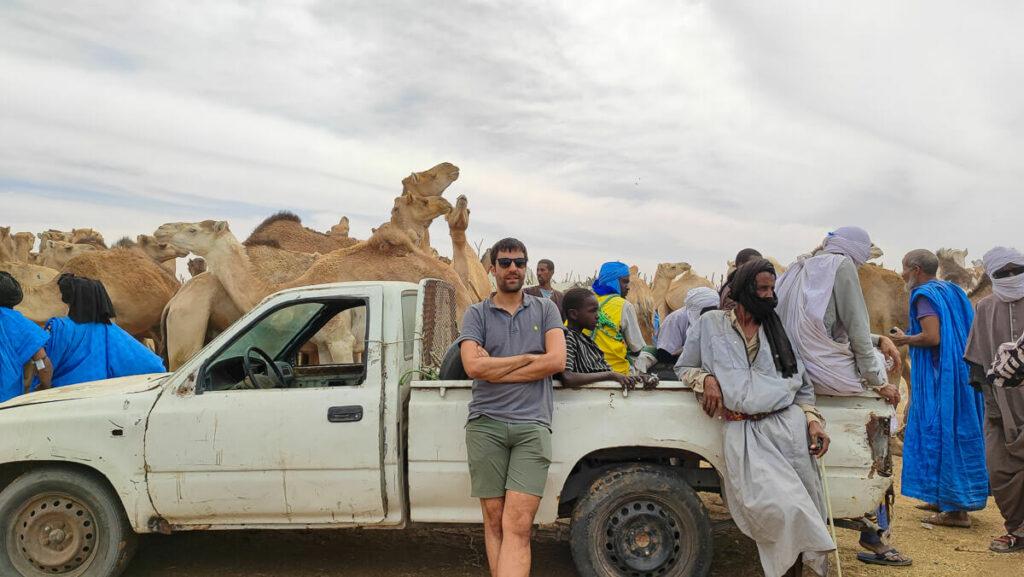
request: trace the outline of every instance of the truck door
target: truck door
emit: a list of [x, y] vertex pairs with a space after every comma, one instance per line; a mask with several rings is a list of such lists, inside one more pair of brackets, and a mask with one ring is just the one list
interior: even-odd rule
[[[198, 371], [195, 391], [181, 394], [168, 390], [156, 404], [149, 420], [145, 447], [150, 493], [155, 508], [171, 525], [366, 524], [380, 522], [386, 514], [382, 488], [381, 400], [382, 393], [381, 344], [382, 288], [369, 286], [347, 288], [344, 297], [292, 299], [271, 306], [238, 332], [213, 351]], [[263, 355], [274, 362], [270, 368]]]

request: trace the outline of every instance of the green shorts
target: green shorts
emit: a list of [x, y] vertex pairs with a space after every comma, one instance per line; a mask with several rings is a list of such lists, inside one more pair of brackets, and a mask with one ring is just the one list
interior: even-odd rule
[[466, 441], [472, 489], [470, 494], [475, 498], [490, 498], [503, 497], [508, 490], [542, 497], [551, 458], [551, 434], [549, 428], [536, 423], [506, 423], [483, 416], [470, 420], [466, 426]]

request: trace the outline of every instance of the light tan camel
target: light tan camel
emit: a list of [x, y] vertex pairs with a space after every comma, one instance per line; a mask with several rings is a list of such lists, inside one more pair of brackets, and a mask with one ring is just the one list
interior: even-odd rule
[[31, 263], [31, 251], [34, 246], [36, 238], [34, 234], [30, 232], [19, 232], [12, 235], [15, 251], [15, 259], [24, 263]]
[[672, 280], [668, 292], [665, 296], [665, 303], [671, 311], [677, 310], [684, 306], [685, 299], [687, 292], [691, 289], [699, 287], [706, 287], [714, 289], [714, 284], [706, 278], [695, 273], [692, 269], [685, 272]]
[[16, 253], [16, 248], [14, 239], [10, 233], [10, 227], [0, 227], [0, 262], [17, 262]]
[[482, 301], [490, 295], [493, 289], [486, 271], [474, 249], [468, 243], [466, 239], [466, 231], [468, 227], [470, 211], [468, 207], [468, 201], [465, 195], [460, 195], [457, 199], [456, 205], [446, 216], [453, 248], [452, 266], [470, 292], [475, 302]]
[[[206, 260], [199, 257], [190, 261], [190, 270], [194, 262], [199, 261], [203, 266], [203, 271], [193, 273], [193, 278], [186, 282], [165, 307], [161, 324], [169, 370], [175, 370], [196, 353], [211, 339], [237, 320], [244, 313], [235, 304], [216, 276], [206, 271]], [[265, 244], [255, 244], [244, 247], [249, 260], [251, 273], [272, 284], [282, 283], [296, 278], [305, 272], [319, 255], [289, 251]]]
[[128, 237], [121, 238], [114, 244], [114, 248], [136, 251], [147, 256], [153, 260], [171, 275], [176, 277], [177, 273], [176, 266], [176, 258], [188, 256], [188, 251], [173, 246], [166, 243], [160, 243], [151, 235], [139, 234], [134, 241]]
[[43, 240], [41, 243], [40, 251], [37, 257], [37, 263], [42, 266], [48, 267], [56, 270], [60, 270], [74, 257], [87, 252], [94, 252], [98, 250], [93, 244], [75, 244], [63, 241], [51, 240]]
[[653, 345], [654, 331], [653, 332], [654, 299], [652, 289], [643, 278], [639, 276], [639, 269], [635, 264], [629, 267], [630, 281], [629, 290], [626, 297], [627, 301], [633, 304], [636, 310], [642, 334], [646, 343]]
[[57, 276], [60, 272], [47, 267], [12, 261], [8, 262], [0, 261], [0, 270], [10, 273], [18, 282], [22, 286], [23, 290], [29, 287], [44, 284]]
[[74, 244], [89, 244], [101, 249], [106, 249], [107, 247], [101, 233], [91, 228], [76, 228], [69, 232], [60, 231], [55, 229], [50, 229], [37, 235], [42, 241], [49, 240], [71, 243]]
[[672, 310], [666, 302], [667, 297], [674, 279], [679, 276], [692, 270], [692, 266], [687, 263], [681, 261], [676, 263], [660, 263], [657, 268], [655, 276], [651, 286], [654, 308], [658, 313], [660, 319], [663, 320]]

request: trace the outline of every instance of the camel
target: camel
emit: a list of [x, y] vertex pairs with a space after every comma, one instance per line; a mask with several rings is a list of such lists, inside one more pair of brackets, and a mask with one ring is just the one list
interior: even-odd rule
[[671, 286], [674, 279], [679, 276], [692, 270], [692, 266], [682, 261], [677, 263], [659, 263], [656, 273], [651, 286], [654, 309], [662, 320], [673, 310], [669, 306], [666, 301]]
[[265, 281], [252, 273], [250, 260], [243, 245], [237, 241], [225, 221], [205, 221], [197, 223], [170, 223], [160, 226], [155, 235], [159, 240], [179, 246], [203, 257], [207, 262], [210, 272], [215, 274], [239, 310], [248, 311], [269, 294], [283, 289], [332, 282], [368, 280], [400, 280], [415, 282], [428, 278], [440, 278], [455, 287], [459, 318], [472, 302], [469, 292], [451, 267], [446, 266], [428, 253], [418, 248], [406, 232], [388, 223], [379, 227], [367, 241], [318, 257], [304, 274], [294, 280], [276, 284]]
[[315, 253], [325, 254], [332, 251], [351, 246], [359, 241], [348, 237], [347, 230], [344, 235], [340, 234], [325, 234], [303, 226], [300, 217], [288, 211], [280, 211], [266, 219], [256, 227], [246, 240], [244, 244], [263, 243], [275, 243], [280, 248], [296, 252]]
[[452, 266], [474, 298], [474, 302], [482, 301], [490, 295], [493, 289], [485, 269], [475, 251], [466, 241], [466, 229], [468, 228], [470, 211], [468, 207], [468, 201], [465, 195], [459, 195], [455, 207], [446, 215], [453, 248]]
[[151, 258], [172, 276], [177, 276], [176, 259], [188, 256], [188, 252], [167, 243], [160, 243], [151, 235], [139, 234], [134, 241], [128, 237], [124, 237], [115, 242], [114, 247], [137, 251]]
[[336, 238], [349, 238], [350, 227], [348, 216], [342, 216], [338, 224], [335, 225], [329, 230], [328, 235]]
[[630, 275], [630, 287], [625, 300], [633, 304], [636, 310], [642, 334], [648, 344], [654, 344], [653, 318], [654, 314], [654, 301], [652, 289], [643, 278], [639, 276], [638, 267], [634, 265], [629, 267]]
[[[156, 337], [163, 308], [177, 290], [179, 285], [176, 280], [148, 256], [136, 251], [121, 249], [87, 251], [72, 258], [62, 267], [61, 271], [102, 281], [109, 294], [117, 315], [114, 320], [117, 325], [134, 336]], [[68, 309], [61, 300], [55, 276], [41, 284], [23, 286], [25, 297], [21, 305], [15, 307], [36, 323], [43, 323], [51, 317], [64, 315]]]
[[19, 232], [12, 235], [15, 251], [14, 255], [16, 260], [28, 264], [31, 260], [31, 251], [34, 246], [36, 238], [34, 234], [30, 232]]
[[206, 271], [206, 264], [204, 259], [200, 257], [190, 259], [187, 263], [187, 266], [190, 276], [194, 277]]
[[74, 257], [87, 252], [92, 252], [97, 250], [96, 246], [89, 244], [76, 244], [64, 241], [50, 240], [43, 240], [41, 243], [40, 251], [37, 257], [37, 263], [42, 266], [48, 267], [56, 270], [60, 270]]
[[10, 235], [10, 227], [0, 227], [0, 262], [16, 262], [16, 250], [14, 238]]
[[695, 273], [691, 269], [672, 280], [664, 301], [668, 308], [673, 311], [683, 307], [686, 295], [689, 290], [693, 288], [702, 287], [715, 288], [714, 284], [706, 278]]
[[44, 284], [59, 275], [59, 271], [53, 269], [48, 267], [44, 267], [27, 263], [13, 262], [6, 262], [0, 261], [0, 270], [10, 273], [18, 282], [22, 286], [23, 290], [27, 287]]
[[106, 249], [107, 247], [102, 235], [93, 229], [89, 228], [77, 228], [67, 232], [51, 229], [37, 235], [42, 241], [49, 240], [71, 243], [74, 244], [89, 244], [99, 249]]

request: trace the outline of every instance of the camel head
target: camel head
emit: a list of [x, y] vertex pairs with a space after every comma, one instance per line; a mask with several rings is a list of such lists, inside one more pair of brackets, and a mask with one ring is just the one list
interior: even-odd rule
[[961, 249], [941, 248], [936, 251], [936, 255], [940, 263], [940, 267], [943, 268], [949, 267], [951, 264], [961, 268], [966, 268], [966, 263], [967, 249]]
[[338, 224], [332, 226], [328, 233], [330, 237], [349, 238], [350, 229], [348, 216], [342, 216]]
[[141, 249], [145, 254], [154, 260], [161, 263], [169, 260], [188, 256], [189, 251], [183, 249], [172, 244], [159, 242], [154, 236], [150, 235], [141, 234], [136, 237], [137, 247]]
[[173, 245], [183, 250], [203, 256], [207, 255], [219, 242], [226, 235], [234, 238], [226, 221], [219, 221], [207, 220], [201, 222], [189, 223], [180, 222], [176, 223], [168, 223], [160, 226], [153, 235], [157, 241]]
[[14, 239], [10, 236], [10, 227], [0, 227], [0, 262], [6, 262], [15, 260], [15, 252], [16, 252]]
[[22, 261], [27, 262], [28, 256], [34, 245], [36, 236], [30, 232], [19, 232], [10, 236], [12, 236], [14, 242], [16, 255]]
[[392, 221], [403, 226], [429, 227], [435, 218], [450, 213], [452, 209], [452, 204], [441, 196], [429, 196], [423, 197], [405, 193], [396, 198], [392, 212]]
[[187, 263], [187, 265], [190, 275], [194, 277], [206, 271], [207, 267], [205, 259], [201, 257], [191, 258]]
[[444, 162], [422, 172], [414, 172], [402, 180], [403, 194], [412, 194], [418, 196], [440, 196], [459, 176], [459, 168], [452, 164]]
[[72, 238], [70, 233], [61, 231], [54, 229], [48, 229], [48, 230], [37, 234], [38, 238], [43, 241], [51, 240], [65, 242], [71, 242]]
[[666, 278], [671, 280], [684, 273], [691, 270], [693, 268], [688, 263], [682, 262], [677, 262], [675, 263], [660, 263], [657, 267], [656, 278]]
[[38, 258], [42, 265], [51, 268], [59, 270], [70, 260], [74, 257], [84, 253], [97, 250], [97, 247], [87, 244], [77, 244], [60, 241], [47, 240], [42, 242]]
[[468, 207], [468, 201], [465, 195], [460, 195], [457, 199], [455, 206], [446, 216], [450, 230], [457, 231], [464, 231], [468, 228], [470, 211]]
[[884, 251], [876, 245], [872, 244], [870, 252], [869, 260], [875, 260], [880, 258], [884, 255]]
[[97, 248], [107, 248], [103, 236], [98, 232], [91, 228], [76, 228], [71, 231], [70, 235], [71, 239], [70, 242], [74, 244], [87, 244], [95, 246]]

